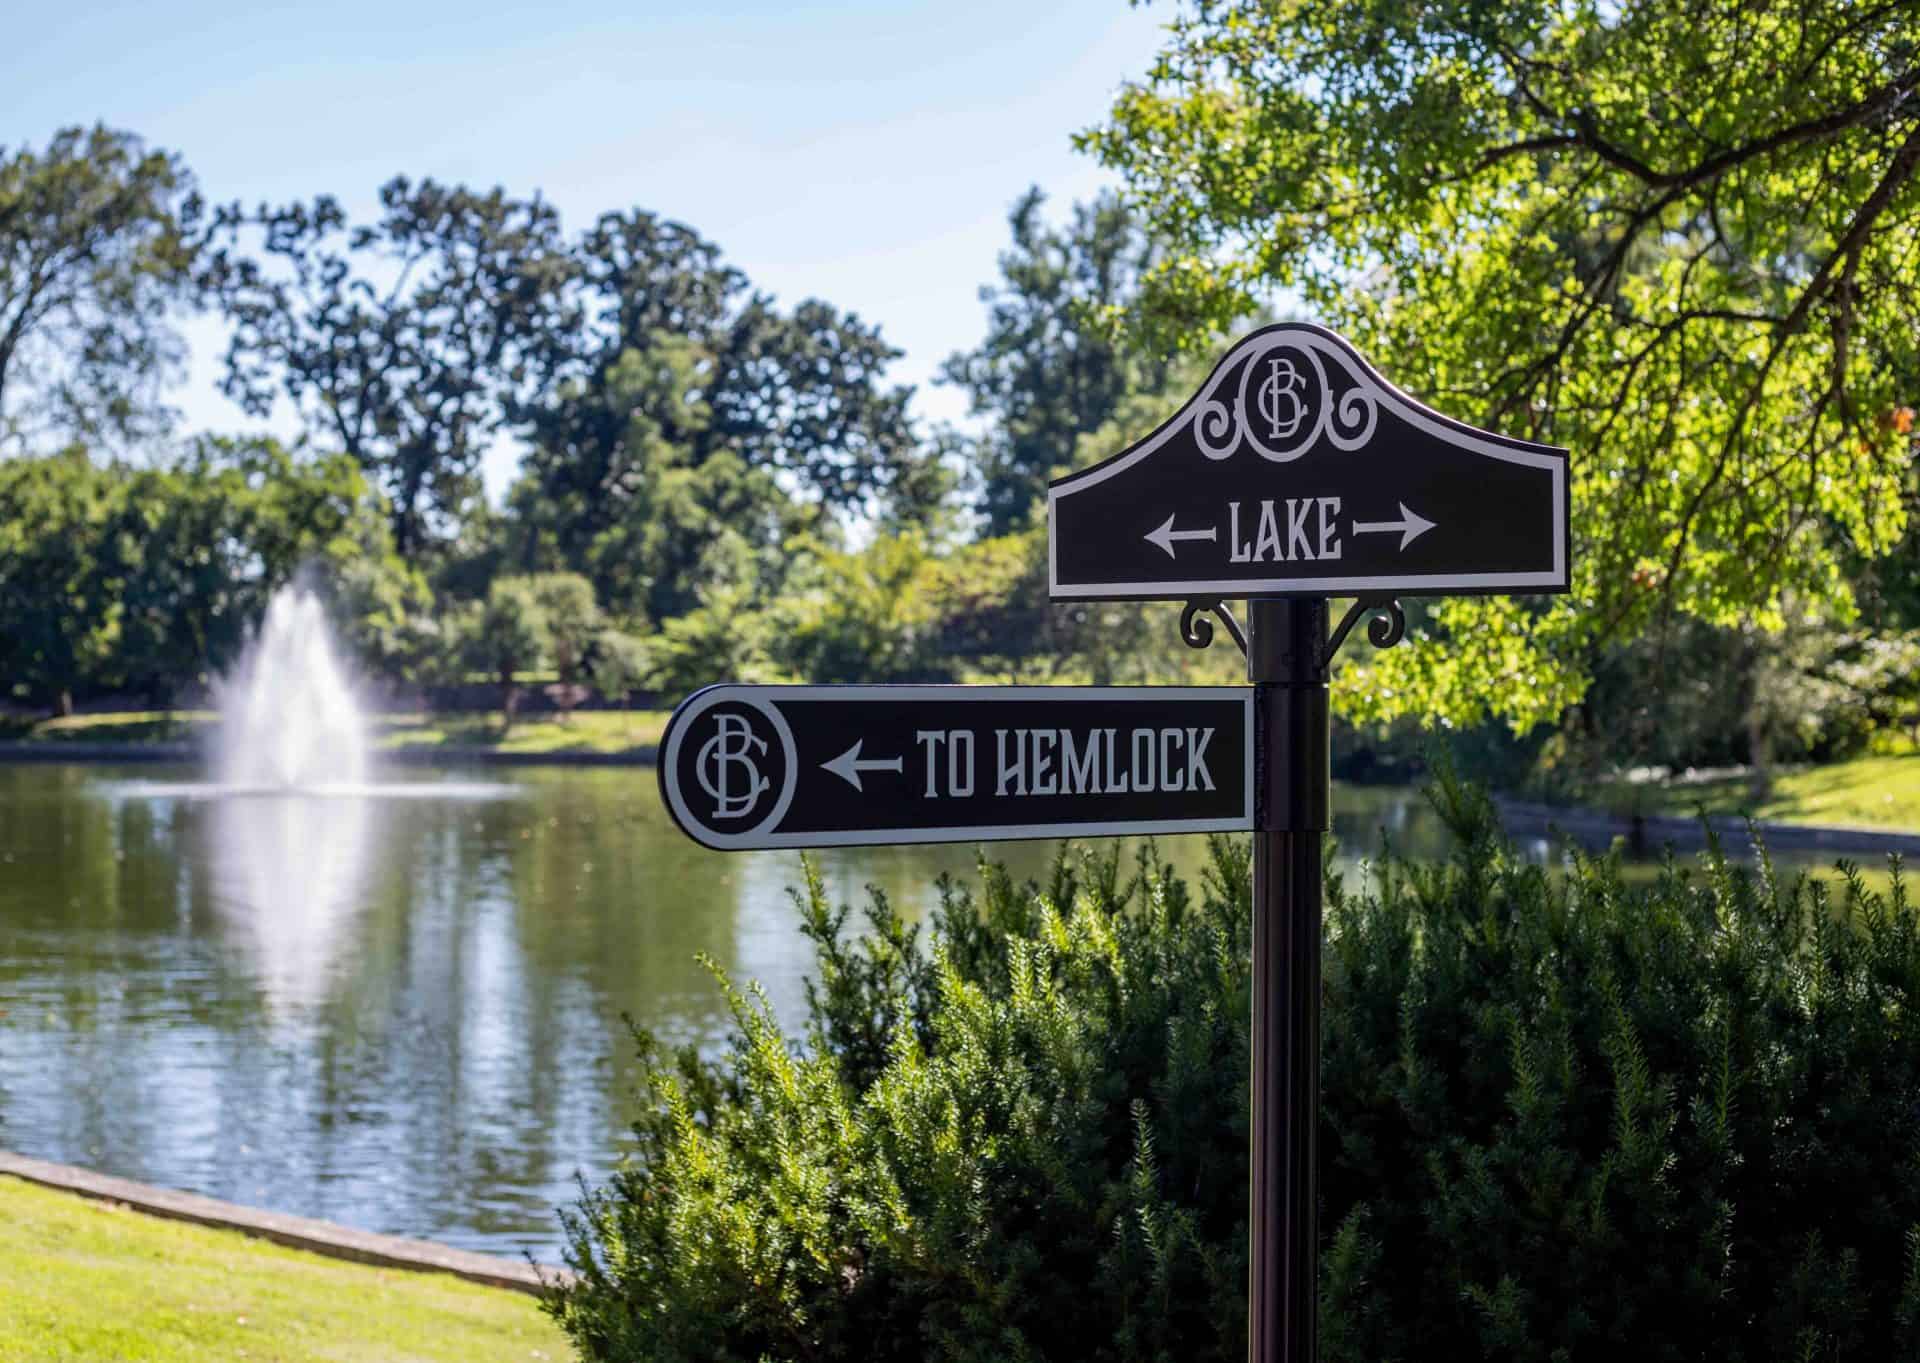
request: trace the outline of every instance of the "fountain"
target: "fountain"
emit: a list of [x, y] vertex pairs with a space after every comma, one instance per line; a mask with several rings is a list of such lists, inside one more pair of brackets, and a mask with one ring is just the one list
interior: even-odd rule
[[214, 687], [219, 721], [210, 754], [215, 800], [207, 822], [215, 900], [232, 933], [249, 947], [264, 993], [277, 1013], [310, 1005], [324, 997], [346, 925], [367, 895], [372, 833], [367, 725], [348, 674], [336, 650], [321, 599], [304, 585], [290, 584], [274, 593], [258, 632], [233, 670]]
[[369, 724], [319, 597], [303, 584], [289, 584], [274, 593], [262, 624], [237, 665], [214, 686], [219, 722], [208, 752], [208, 779], [184, 781], [112, 781], [98, 787], [109, 799], [190, 808], [199, 827], [214, 906], [233, 938], [247, 949], [265, 996], [276, 1012], [299, 1012], [328, 995], [348, 927], [377, 889], [374, 876], [380, 843], [406, 825], [406, 820], [373, 817], [380, 803], [393, 800], [472, 801], [511, 795], [512, 785], [444, 780], [397, 782], [378, 779], [369, 740]]
[[316, 595], [298, 584], [281, 588], [272, 598], [262, 628], [237, 667], [215, 690], [221, 719], [212, 762], [220, 784], [231, 790], [320, 789], [364, 786], [367, 766], [367, 728], [345, 671], [335, 653], [323, 605]]

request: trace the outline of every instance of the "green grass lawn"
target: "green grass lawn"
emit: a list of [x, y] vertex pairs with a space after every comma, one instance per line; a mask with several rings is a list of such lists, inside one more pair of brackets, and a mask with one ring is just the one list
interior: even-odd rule
[[1617, 808], [1689, 815], [1702, 808], [1710, 814], [1749, 815], [1784, 822], [1853, 825], [1920, 831], [1920, 753], [1863, 757], [1816, 767], [1783, 769], [1776, 774], [1770, 798], [1755, 807], [1744, 778], [1681, 785], [1614, 787], [1607, 794], [1607, 803]]
[[604, 754], [657, 745], [671, 712], [663, 710], [577, 712], [566, 722], [548, 714], [519, 719], [503, 737], [498, 714], [476, 714], [385, 717], [380, 723], [378, 743], [382, 746], [453, 747], [483, 747], [521, 753], [589, 752]]
[[232, 1232], [159, 1219], [0, 1176], [0, 1363], [412, 1363], [523, 1363], [572, 1357], [565, 1340], [529, 1295], [474, 1285], [447, 1275], [375, 1268], [295, 1251]]
[[205, 711], [154, 711], [75, 715], [67, 718], [38, 719], [0, 718], [0, 739], [16, 741], [136, 743], [184, 740], [213, 722], [213, 714]]
[[[580, 711], [564, 722], [549, 713], [519, 719], [503, 736], [498, 714], [420, 715], [379, 716], [375, 721], [375, 743], [382, 747], [480, 747], [520, 753], [611, 753], [657, 745], [670, 712], [662, 710]], [[0, 739], [48, 742], [140, 743], [189, 740], [206, 732], [216, 717], [207, 711], [99, 713], [0, 726]]]

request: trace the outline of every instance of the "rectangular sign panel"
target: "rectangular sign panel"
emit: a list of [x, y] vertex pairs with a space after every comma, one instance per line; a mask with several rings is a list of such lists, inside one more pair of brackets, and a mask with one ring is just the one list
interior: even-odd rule
[[755, 686], [724, 683], [695, 693], [676, 710], [663, 737], [658, 772], [667, 809], [683, 831], [707, 847], [729, 850], [1247, 830], [1253, 823], [1253, 732], [1251, 687]]
[[1288, 324], [1259, 330], [1236, 344], [1194, 396], [1161, 428], [1099, 465], [1056, 480], [1049, 489], [1050, 596], [1057, 599], [1564, 592], [1569, 585], [1568, 452], [1562, 449], [1475, 429], [1432, 411], [1386, 381], [1342, 338], [1314, 326]]

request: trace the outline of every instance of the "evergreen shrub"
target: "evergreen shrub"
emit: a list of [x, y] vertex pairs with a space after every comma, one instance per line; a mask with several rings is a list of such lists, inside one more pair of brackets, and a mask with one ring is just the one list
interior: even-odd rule
[[[1324, 1359], [1747, 1360], [1920, 1357], [1920, 937], [1899, 873], [1880, 891], [1847, 867], [1838, 881], [1789, 879], [1709, 853], [1646, 873], [1600, 857], [1550, 872], [1516, 858], [1483, 795], [1442, 778], [1430, 794], [1458, 841], [1446, 863], [1415, 865], [1384, 854], [1362, 875], [1328, 882], [1321, 1125]], [[728, 989], [739, 1031], [718, 1061], [666, 1056], [643, 1036], [650, 1103], [629, 1162], [565, 1216], [577, 1281], [547, 1302], [584, 1357], [601, 1360], [1242, 1360], [1245, 1346], [1250, 889], [1244, 840], [1218, 839], [1199, 885], [1187, 885], [1149, 849], [1129, 868], [1110, 852], [1062, 856], [1045, 885], [1021, 884], [983, 863], [978, 894], [949, 884], [924, 935], [876, 896], [857, 935], [809, 868], [799, 903], [818, 961], [804, 1038], [784, 1036], [759, 992]]]

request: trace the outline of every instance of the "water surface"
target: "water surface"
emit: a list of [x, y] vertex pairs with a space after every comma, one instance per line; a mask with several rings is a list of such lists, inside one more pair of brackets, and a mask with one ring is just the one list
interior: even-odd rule
[[[764, 986], [784, 1020], [802, 1018], [808, 952], [787, 892], [799, 879], [798, 853], [717, 854], [694, 845], [667, 822], [651, 769], [516, 768], [504, 784], [491, 774], [406, 771], [407, 791], [211, 797], [191, 770], [0, 764], [0, 1148], [218, 1197], [498, 1253], [557, 1259], [556, 1205], [573, 1200], [575, 1171], [601, 1178], [624, 1143], [632, 1083], [625, 1014], [667, 1038], [716, 1045], [729, 1026], [723, 1002], [698, 954]], [[938, 873], [971, 874], [975, 848], [943, 846], [826, 850], [816, 854], [835, 896], [855, 900], [871, 882], [915, 918], [933, 906]], [[1337, 831], [1349, 847], [1372, 848], [1384, 826], [1404, 852], [1431, 855], [1444, 841], [1424, 802], [1411, 792], [1339, 790]], [[1055, 845], [1017, 842], [988, 849], [1021, 874], [1040, 875]], [[1162, 850], [1188, 868], [1204, 857], [1204, 839], [1163, 838]]]

